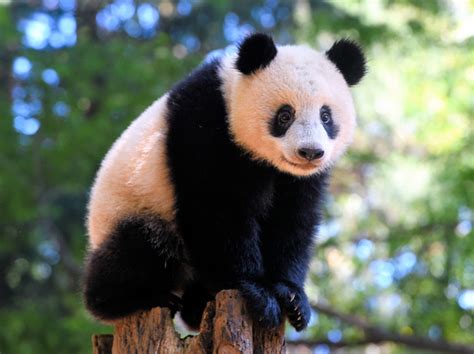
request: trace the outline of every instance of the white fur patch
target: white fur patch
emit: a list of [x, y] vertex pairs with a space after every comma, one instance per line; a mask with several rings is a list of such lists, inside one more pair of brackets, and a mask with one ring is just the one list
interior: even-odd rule
[[[220, 71], [229, 117], [231, 134], [237, 143], [252, 154], [254, 158], [266, 160], [281, 170], [300, 176], [310, 175], [331, 166], [344, 151], [351, 142], [356, 124], [356, 115], [350, 90], [343, 77], [332, 62], [327, 59], [325, 55], [305, 46], [280, 46], [274, 60], [265, 68], [250, 76], [243, 75], [234, 68], [236, 54], [230, 55], [224, 58]], [[319, 163], [312, 167], [295, 165], [287, 161], [297, 160], [295, 152], [305, 134], [322, 146], [326, 153]], [[290, 104], [296, 110], [296, 120], [283, 137], [273, 137], [269, 131], [269, 122], [282, 104]], [[320, 123], [319, 109], [324, 105], [330, 106], [334, 121], [339, 127], [339, 132], [335, 140], [328, 138]], [[297, 133], [291, 129], [299, 129]]]
[[104, 241], [121, 218], [139, 213], [150, 212], [158, 215], [165, 220], [172, 221], [174, 217], [174, 191], [169, 174], [166, 158], [166, 145], [167, 123], [165, 118], [167, 94], [154, 103], [133, 122], [116, 141], [102, 162], [94, 183], [88, 208], [87, 226], [88, 230], [90, 247], [96, 248]]

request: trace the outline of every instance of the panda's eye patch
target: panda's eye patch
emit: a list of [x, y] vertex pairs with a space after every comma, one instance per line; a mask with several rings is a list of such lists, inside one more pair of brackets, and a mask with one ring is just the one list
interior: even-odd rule
[[277, 113], [277, 118], [279, 123], [283, 126], [285, 126], [292, 122], [295, 113], [293, 108], [291, 106], [287, 105], [282, 105], [284, 106], [280, 107]]
[[287, 104], [280, 107], [275, 114], [273, 118], [269, 123], [270, 133], [275, 137], [280, 137], [284, 136], [286, 132], [292, 124], [295, 119], [295, 111], [293, 107]]
[[339, 126], [333, 121], [331, 109], [327, 106], [323, 105], [320, 110], [320, 117], [322, 124], [328, 135], [331, 139], [335, 139], [337, 137], [339, 130]]
[[321, 107], [320, 112], [320, 116], [322, 123], [327, 125], [332, 123], [332, 114], [330, 108], [327, 106], [325, 105]]

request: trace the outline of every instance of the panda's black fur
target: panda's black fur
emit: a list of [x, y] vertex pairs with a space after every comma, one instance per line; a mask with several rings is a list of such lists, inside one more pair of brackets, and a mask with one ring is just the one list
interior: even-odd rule
[[[154, 215], [133, 215], [119, 222], [110, 237], [88, 255], [84, 287], [86, 306], [98, 318], [110, 320], [156, 306], [167, 306], [181, 311], [181, 317], [192, 327], [197, 327], [206, 303], [221, 289], [236, 288], [241, 290], [255, 319], [270, 327], [277, 326], [285, 315], [298, 331], [307, 326], [310, 316], [310, 307], [303, 288], [313, 243], [313, 236], [320, 221], [320, 214], [329, 173], [322, 172], [303, 178], [282, 172], [268, 163], [256, 160], [234, 142], [229, 132], [229, 121], [218, 70], [221, 64], [218, 59], [200, 67], [187, 78], [172, 89], [167, 100], [167, 115], [168, 131], [166, 141], [168, 165], [175, 193], [176, 222], [174, 226]], [[247, 75], [252, 73], [255, 63], [242, 63]], [[180, 287], [185, 289], [181, 299], [171, 293]], [[175, 275], [193, 273], [187, 281]]]
[[132, 216], [120, 221], [108, 239], [98, 248], [90, 253], [87, 258], [86, 263], [84, 286], [86, 304], [89, 310], [100, 319], [107, 320], [114, 320], [130, 314], [138, 310], [143, 310], [158, 306], [169, 306], [175, 309], [179, 308], [180, 300], [168, 291], [162, 289], [174, 289], [180, 285], [180, 279], [175, 276], [181, 274], [185, 265], [177, 255], [184, 254], [180, 240], [165, 221], [156, 216], [143, 215], [141, 216]]
[[235, 65], [238, 70], [245, 75], [250, 75], [260, 69], [263, 69], [270, 64], [277, 54], [277, 49], [272, 39], [264, 34], [258, 33], [251, 36], [241, 43], [239, 47], [239, 55], [236, 61]]

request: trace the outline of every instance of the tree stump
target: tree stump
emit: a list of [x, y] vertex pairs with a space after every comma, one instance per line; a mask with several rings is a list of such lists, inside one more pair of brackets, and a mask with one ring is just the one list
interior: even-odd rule
[[212, 353], [216, 354], [259, 353], [286, 353], [286, 347], [284, 337], [284, 323], [278, 329], [268, 330], [262, 328], [251, 320], [242, 297], [237, 290], [224, 290], [217, 294], [215, 301], [208, 303], [201, 322], [199, 335], [182, 338], [176, 332], [168, 308], [155, 308], [146, 312], [141, 312], [117, 322], [114, 335], [93, 335], [93, 354], [107, 354], [152, 353], [163, 354], [174, 353], [199, 354]]

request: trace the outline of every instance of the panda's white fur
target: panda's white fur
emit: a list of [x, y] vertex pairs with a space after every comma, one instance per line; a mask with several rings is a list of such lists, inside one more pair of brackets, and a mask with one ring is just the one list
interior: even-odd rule
[[167, 221], [172, 221], [174, 214], [174, 192], [170, 177], [166, 159], [166, 134], [167, 130], [166, 113], [167, 95], [164, 95], [143, 112], [123, 133], [114, 144], [103, 160], [92, 189], [88, 209], [87, 227], [89, 234], [89, 242], [92, 249], [97, 248], [111, 232], [113, 228], [121, 218], [145, 212], [152, 212]]
[[[224, 93], [229, 114], [231, 131], [234, 140], [245, 149], [249, 151], [257, 158], [266, 160], [281, 170], [297, 175], [306, 176], [331, 166], [340, 156], [351, 142], [356, 124], [356, 116], [352, 96], [347, 83], [334, 64], [323, 54], [303, 45], [278, 46], [278, 54], [265, 69], [257, 72], [251, 76], [243, 75], [234, 67], [236, 57], [231, 55], [224, 59], [220, 73], [223, 81]], [[294, 155], [297, 145], [303, 141], [306, 133], [318, 135], [312, 138], [320, 143], [325, 151], [323, 159], [312, 168], [301, 168], [288, 162], [297, 159]], [[283, 138], [277, 138], [268, 134], [268, 120], [283, 102], [292, 105], [297, 113], [295, 121]], [[332, 111], [333, 119], [340, 129], [336, 140], [331, 140], [322, 126], [319, 111], [323, 105], [329, 105]], [[303, 123], [303, 128], [298, 124]]]

